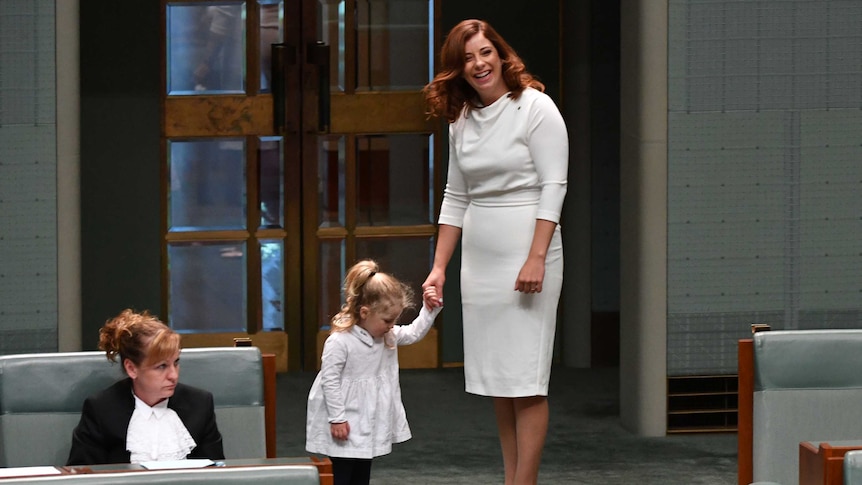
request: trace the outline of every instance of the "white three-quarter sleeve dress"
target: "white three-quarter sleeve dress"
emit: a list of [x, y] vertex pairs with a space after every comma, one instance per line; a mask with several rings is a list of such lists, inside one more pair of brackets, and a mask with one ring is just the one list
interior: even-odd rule
[[553, 101], [543, 93], [527, 87], [516, 101], [505, 95], [489, 106], [464, 112], [449, 128], [449, 172], [438, 223], [462, 227], [461, 291], [463, 308], [464, 365], [466, 391], [473, 394], [501, 397], [518, 397], [547, 395], [563, 269], [562, 241], [558, 224], [548, 250], [542, 292], [530, 294], [514, 291], [517, 276], [529, 253], [537, 218], [558, 223], [567, 186], [568, 162], [568, 136], [562, 116]]

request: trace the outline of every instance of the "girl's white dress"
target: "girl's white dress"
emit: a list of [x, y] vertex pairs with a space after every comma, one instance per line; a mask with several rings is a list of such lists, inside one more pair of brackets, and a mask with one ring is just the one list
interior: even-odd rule
[[548, 250], [542, 292], [533, 295], [514, 291], [516, 279], [528, 255], [537, 218], [558, 223], [567, 186], [568, 162], [568, 140], [565, 124], [554, 102], [545, 94], [528, 87], [516, 101], [505, 95], [487, 107], [464, 112], [449, 128], [450, 155], [447, 184], [438, 223], [462, 227], [461, 285], [464, 343], [464, 369], [467, 392], [486, 396], [515, 397], [547, 395], [558, 304], [562, 285], [563, 259], [560, 229], [556, 228]]
[[[386, 338], [387, 342], [394, 342], [395, 346], [391, 348], [385, 344], [383, 338], [375, 338], [356, 324], [348, 331], [332, 333], [325, 341], [320, 370], [309, 392], [307, 410], [306, 451], [334, 457], [368, 459], [390, 453], [392, 445], [410, 439], [411, 435], [401, 398], [397, 346], [416, 343], [426, 335], [442, 307], [428, 311], [423, 304], [418, 316], [410, 325], [395, 325]], [[348, 441], [336, 440], [330, 434], [330, 423], [346, 422], [350, 425]]]

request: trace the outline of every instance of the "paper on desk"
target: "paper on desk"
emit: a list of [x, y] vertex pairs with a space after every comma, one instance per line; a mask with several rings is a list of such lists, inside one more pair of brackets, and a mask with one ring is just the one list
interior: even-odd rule
[[201, 468], [211, 466], [215, 464], [212, 460], [206, 459], [188, 459], [184, 460], [160, 461], [153, 461], [141, 462], [140, 465], [147, 469], [152, 470], [174, 469], [193, 468]]
[[30, 467], [22, 467], [0, 468], [0, 477], [4, 478], [13, 477], [35, 476], [52, 475], [58, 475], [62, 472], [53, 466], [32, 466]]

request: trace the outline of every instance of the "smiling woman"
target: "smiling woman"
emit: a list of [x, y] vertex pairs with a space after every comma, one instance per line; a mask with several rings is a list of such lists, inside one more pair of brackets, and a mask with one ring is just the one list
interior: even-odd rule
[[449, 33], [441, 50], [441, 70], [425, 88], [429, 115], [445, 118], [449, 123], [449, 169], [438, 221], [438, 235], [433, 267], [422, 286], [443, 296], [447, 265], [460, 241], [465, 390], [469, 393], [492, 397], [498, 426], [506, 483], [536, 483], [549, 417], [547, 398], [563, 269], [562, 238], [558, 224], [567, 187], [568, 159], [568, 135], [562, 116], [540, 82], [529, 73], [517, 53], [487, 22], [471, 19], [460, 22]]
[[85, 465], [186, 459], [193, 458], [224, 459], [221, 435], [216, 425], [213, 397], [210, 392], [179, 383], [180, 336], [155, 317], [146, 312], [137, 313], [127, 308], [104, 325], [100, 331], [99, 348], [105, 351], [109, 361], [120, 363], [128, 377], [89, 397], [84, 401], [81, 419], [73, 432], [71, 451], [66, 465]]

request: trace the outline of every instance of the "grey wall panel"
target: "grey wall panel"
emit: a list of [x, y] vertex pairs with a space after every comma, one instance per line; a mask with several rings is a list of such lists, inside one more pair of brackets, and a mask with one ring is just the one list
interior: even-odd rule
[[4, 0], [0, 6], [0, 354], [57, 351], [57, 249], [58, 245], [57, 222], [57, 156], [56, 149], [54, 0]]
[[765, 321], [778, 329], [859, 327], [862, 310], [862, 150], [858, 137], [862, 130], [862, 30], [862, 2], [793, 0], [789, 1], [670, 0], [669, 21], [668, 238], [668, 374], [675, 375], [734, 373], [736, 362], [735, 340], [747, 335], [749, 323]]

